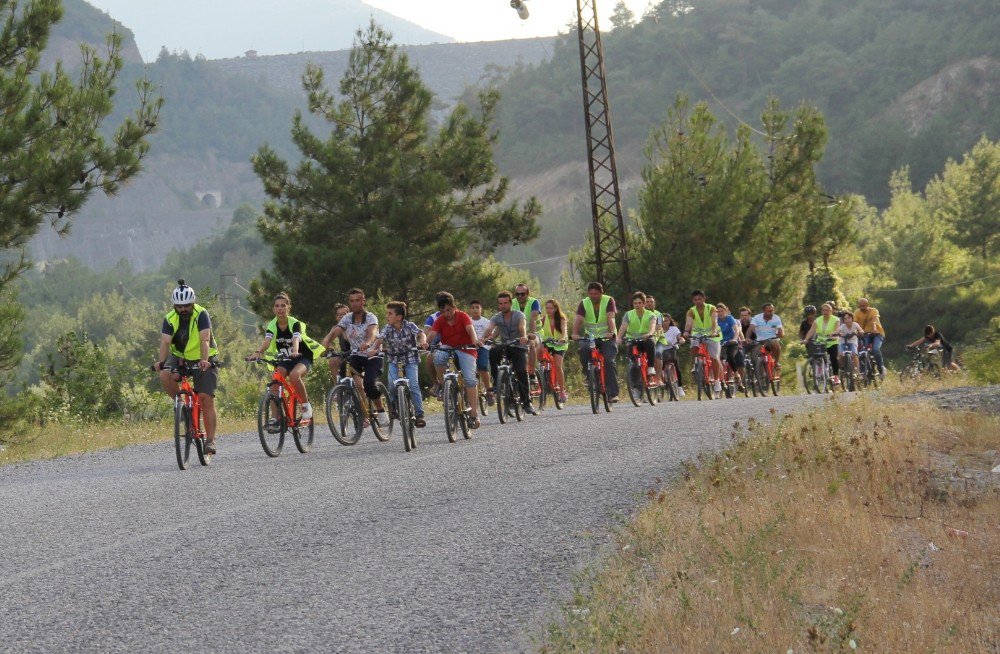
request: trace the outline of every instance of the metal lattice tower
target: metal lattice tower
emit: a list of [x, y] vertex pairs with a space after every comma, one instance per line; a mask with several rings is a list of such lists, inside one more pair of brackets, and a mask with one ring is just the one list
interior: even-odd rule
[[618, 296], [625, 294], [626, 301], [631, 292], [631, 286], [624, 221], [616, 162], [603, 52], [597, 14], [596, 0], [577, 0], [579, 40], [584, 110], [586, 129], [589, 173], [594, 239], [596, 275], [608, 294]]

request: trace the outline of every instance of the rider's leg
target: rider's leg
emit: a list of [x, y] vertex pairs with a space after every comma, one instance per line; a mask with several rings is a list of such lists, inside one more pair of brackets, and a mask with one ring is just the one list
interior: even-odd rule
[[[287, 379], [291, 378], [290, 377], [290, 372], [285, 367], [281, 366], [276, 366], [274, 369], [275, 372], [279, 373]], [[272, 384], [269, 388], [271, 395], [278, 396], [279, 392], [279, 386], [276, 384]]]
[[489, 390], [491, 386], [490, 381], [490, 362], [489, 349], [480, 346], [477, 351], [477, 368], [479, 375], [479, 383], [484, 390]]
[[381, 412], [385, 411], [382, 398], [377, 385], [382, 371], [382, 365], [383, 361], [382, 357], [368, 357], [365, 363], [364, 372], [364, 390], [368, 398], [374, 401], [377, 411]]
[[605, 378], [608, 395], [616, 398], [619, 394], [619, 386], [617, 376], [617, 370], [616, 361], [618, 349], [616, 341], [612, 338], [604, 342], [602, 346], [602, 353], [606, 360], [605, 371]]
[[880, 334], [875, 334], [867, 336], [871, 344], [872, 351], [872, 355], [878, 368], [880, 373], [884, 367], [884, 361], [881, 349], [885, 337]]
[[771, 353], [774, 359], [776, 366], [780, 362], [780, 358], [782, 349], [781, 341], [776, 339], [771, 341], [768, 345]]
[[307, 392], [303, 382], [303, 376], [309, 371], [309, 366], [303, 362], [299, 362], [292, 369], [288, 376], [289, 381], [302, 399], [302, 402], [308, 404], [309, 402]]
[[487, 387], [490, 392], [497, 392], [496, 385], [499, 365], [502, 358], [502, 352], [500, 347], [492, 347], [489, 352], [489, 360], [490, 374], [492, 381], [488, 387]]
[[553, 366], [555, 371], [556, 383], [559, 389], [559, 392], [564, 393], [566, 392], [565, 379], [563, 367], [564, 355], [559, 353], [552, 353], [553, 361]]
[[214, 441], [216, 435], [217, 425], [217, 414], [214, 396], [204, 393], [198, 393], [201, 405], [201, 412], [202, 424], [206, 434], [206, 438], [209, 442]]
[[169, 370], [160, 370], [159, 376], [163, 390], [167, 394], [172, 398], [176, 397], [177, 393], [179, 392], [178, 375], [177, 375]]
[[339, 379], [340, 368], [342, 360], [341, 357], [331, 357], [327, 359], [328, 365], [331, 375], [332, 380], [336, 383]]
[[438, 386], [443, 375], [445, 366], [437, 364], [436, 357], [428, 356], [425, 363], [428, 376], [432, 388]]
[[835, 344], [828, 347], [827, 350], [828, 357], [830, 358], [831, 364], [832, 375], [837, 376], [839, 375], [839, 367], [838, 345]]
[[529, 335], [529, 339], [527, 355], [527, 374], [531, 375], [535, 373], [538, 354], [536, 349], [537, 341], [533, 335]]
[[531, 406], [531, 398], [529, 390], [528, 373], [528, 366], [529, 352], [521, 348], [511, 347], [508, 352], [519, 388], [522, 405], [527, 408]]
[[414, 407], [414, 413], [416, 418], [422, 418], [424, 414], [422, 400], [422, 394], [419, 387], [419, 364], [416, 362], [407, 362], [403, 371], [409, 381], [409, 388], [411, 397]]
[[457, 360], [465, 386], [466, 402], [473, 418], [478, 417], [478, 399], [476, 357], [471, 354], [464, 352], [458, 352]]

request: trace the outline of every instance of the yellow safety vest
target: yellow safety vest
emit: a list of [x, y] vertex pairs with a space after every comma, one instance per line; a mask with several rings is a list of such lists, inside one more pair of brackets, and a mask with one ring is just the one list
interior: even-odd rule
[[[550, 339], [555, 340], [565, 340], [565, 331], [566, 325], [564, 320], [563, 331], [554, 331], [547, 315], [542, 318], [541, 331], [542, 341]], [[568, 348], [568, 344], [564, 344], [562, 345], [547, 345], [553, 350], [559, 352], [565, 352]]]
[[[200, 336], [197, 325], [200, 314], [206, 311], [204, 307], [194, 304], [189, 324], [189, 337], [184, 352], [180, 352], [171, 341], [170, 352], [178, 358], [196, 362], [201, 359]], [[180, 323], [180, 317], [176, 310], [173, 310], [165, 316], [166, 321], [170, 324], [173, 331], [172, 336], [177, 333]], [[209, 348], [209, 357], [219, 354], [213, 332], [210, 337]]]
[[816, 318], [816, 323], [815, 341], [820, 344], [828, 346], [836, 341], [832, 337], [839, 325], [839, 321], [837, 317], [830, 315], [826, 325], [822, 324], [824, 316], [821, 315]]
[[530, 325], [531, 320], [530, 309], [537, 300], [538, 299], [528, 296], [525, 301], [525, 308], [521, 308], [519, 300], [515, 298], [512, 303], [512, 309], [516, 311], [520, 311], [525, 314], [528, 333], [537, 333], [540, 329], [540, 324], [543, 315], [541, 311], [542, 306], [539, 300], [539, 314], [534, 325]]
[[626, 335], [631, 338], [639, 338], [648, 334], [651, 324], [656, 318], [655, 313], [649, 310], [644, 310], [641, 318], [635, 309], [631, 309], [626, 315], [627, 320]]
[[[306, 324], [288, 315], [288, 326], [290, 331], [295, 331], [292, 327], [294, 323], [298, 323], [302, 342], [312, 351], [314, 359], [318, 358], [326, 349], [322, 344], [307, 336], [306, 331]], [[277, 353], [277, 317], [275, 317], [267, 325], [265, 332], [270, 332], [272, 335], [266, 352], [270, 357], [274, 357]]]
[[[715, 306], [705, 302], [704, 308], [705, 312], [704, 315], [699, 315], [697, 307], [691, 307], [694, 318], [694, 331], [708, 335], [716, 328], [711, 318], [711, 313], [716, 310]], [[721, 342], [722, 338], [721, 332], [709, 339]]]
[[610, 337], [612, 333], [608, 331], [607, 320], [607, 310], [611, 297], [607, 295], [602, 295], [599, 310], [596, 316], [594, 303], [589, 296], [584, 298], [582, 302], [585, 312], [584, 328], [587, 334], [593, 337]]

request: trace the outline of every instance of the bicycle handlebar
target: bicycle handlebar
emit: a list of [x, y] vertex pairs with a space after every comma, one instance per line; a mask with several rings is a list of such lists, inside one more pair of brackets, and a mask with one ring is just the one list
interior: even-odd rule
[[[198, 368], [198, 363], [190, 366], [184, 361], [175, 366], [167, 367], [159, 367], [158, 363], [151, 364], [149, 368], [152, 372], [168, 371], [176, 373], [181, 372], [181, 373]], [[210, 368], [218, 368], [222, 367], [220, 362], [214, 361], [209, 361]]]

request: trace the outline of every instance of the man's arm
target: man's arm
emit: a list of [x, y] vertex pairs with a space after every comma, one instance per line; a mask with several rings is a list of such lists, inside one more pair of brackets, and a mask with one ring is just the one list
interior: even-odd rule
[[718, 310], [713, 310], [710, 315], [712, 326], [711, 336], [715, 336], [719, 334], [718, 315]]
[[330, 330], [321, 342], [324, 348], [329, 348], [331, 343], [333, 339], [343, 334], [344, 330], [337, 324]]
[[212, 332], [211, 328], [199, 331], [200, 341], [200, 349], [201, 359], [198, 366], [204, 371], [210, 367], [209, 361], [211, 336]]
[[694, 322], [694, 316], [693, 312], [690, 308], [686, 313], [684, 333], [686, 334], [690, 334], [692, 330]]
[[169, 355], [169, 347], [173, 337], [170, 335], [161, 333], [161, 340], [159, 346], [159, 357], [158, 362], [161, 366], [166, 360]]
[[575, 314], [574, 319], [571, 337], [574, 340], [579, 338], [580, 334], [580, 328], [583, 323], [583, 317], [578, 314]]
[[608, 329], [608, 334], [616, 334], [615, 323], [616, 312], [608, 311], [606, 315], [607, 319]]

